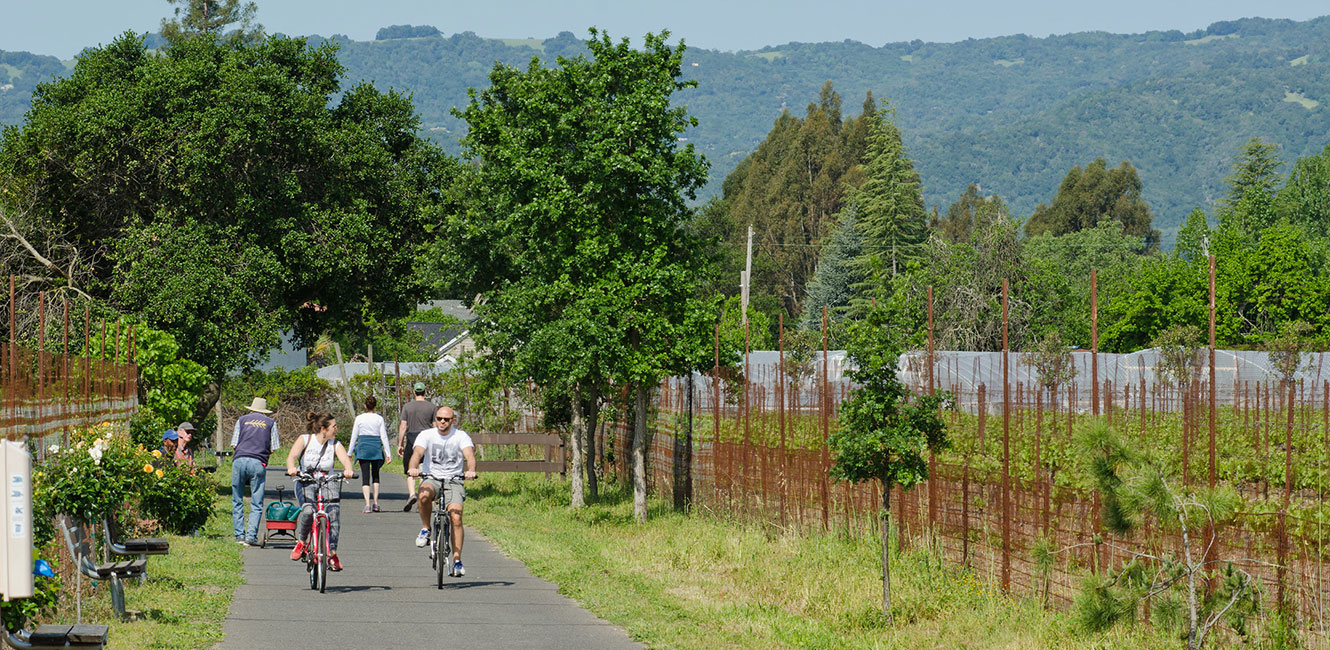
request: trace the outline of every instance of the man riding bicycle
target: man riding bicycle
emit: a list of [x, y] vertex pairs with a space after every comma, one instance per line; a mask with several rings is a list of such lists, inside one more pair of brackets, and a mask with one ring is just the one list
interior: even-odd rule
[[450, 576], [460, 577], [466, 575], [460, 558], [464, 539], [462, 521], [465, 490], [460, 478], [471, 479], [476, 478], [476, 461], [473, 442], [466, 432], [456, 427], [456, 415], [451, 408], [444, 406], [435, 410], [434, 428], [424, 430], [417, 436], [408, 466], [408, 474], [413, 477], [425, 476], [419, 488], [418, 500], [422, 529], [416, 540], [416, 547], [425, 547], [429, 542], [432, 507], [436, 498], [440, 499], [451, 518], [453, 561]]

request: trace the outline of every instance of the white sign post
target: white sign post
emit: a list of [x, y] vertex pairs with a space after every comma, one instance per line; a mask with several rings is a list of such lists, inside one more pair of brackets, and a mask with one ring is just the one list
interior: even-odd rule
[[0, 443], [0, 466], [3, 470], [4, 490], [3, 530], [0, 534], [0, 596], [6, 601], [33, 596], [34, 590], [33, 571], [31, 455], [22, 443], [7, 440]]

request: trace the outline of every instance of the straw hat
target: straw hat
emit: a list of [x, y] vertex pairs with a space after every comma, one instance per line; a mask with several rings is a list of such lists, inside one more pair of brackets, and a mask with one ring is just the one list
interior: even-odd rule
[[254, 397], [250, 406], [245, 408], [250, 411], [266, 414], [270, 414], [273, 412], [267, 408], [266, 398]]

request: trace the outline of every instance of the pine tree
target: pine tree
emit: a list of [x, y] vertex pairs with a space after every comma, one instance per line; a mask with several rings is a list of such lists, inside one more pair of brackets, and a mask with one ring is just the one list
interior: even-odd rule
[[1229, 187], [1229, 192], [1225, 203], [1231, 207], [1236, 206], [1247, 194], [1248, 190], [1255, 189], [1263, 192], [1268, 195], [1273, 195], [1279, 179], [1276, 170], [1284, 164], [1276, 156], [1277, 145], [1264, 143], [1258, 138], [1252, 138], [1244, 146], [1238, 159], [1234, 161], [1232, 168], [1234, 173], [1225, 179]]
[[918, 248], [927, 237], [927, 217], [921, 193], [920, 180], [902, 142], [899, 130], [882, 110], [870, 117], [873, 121], [870, 133], [864, 183], [857, 193], [860, 227], [864, 237], [865, 253], [859, 257], [861, 266], [871, 266], [870, 259], [877, 258], [894, 276], [902, 270], [904, 261], [918, 256]]
[[241, 4], [240, 0], [167, 0], [174, 8], [174, 20], [163, 19], [160, 27], [162, 36], [170, 43], [175, 43], [182, 39], [207, 34], [222, 35], [230, 24], [239, 26], [226, 37], [253, 43], [262, 37], [263, 26], [253, 21], [258, 10], [254, 1]]
[[837, 229], [822, 249], [812, 280], [808, 283], [801, 328], [815, 330], [821, 328], [822, 307], [827, 307], [833, 320], [838, 321], [843, 318], [850, 303], [854, 286], [863, 279], [853, 260], [862, 254], [862, 234], [858, 227], [857, 206], [852, 202], [841, 211]]

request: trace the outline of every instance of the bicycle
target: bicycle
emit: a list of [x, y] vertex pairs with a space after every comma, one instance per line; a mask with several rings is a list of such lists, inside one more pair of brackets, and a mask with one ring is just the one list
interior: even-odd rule
[[334, 479], [342, 483], [346, 480], [340, 473], [321, 476], [315, 476], [307, 472], [300, 472], [296, 477], [298, 481], [315, 483], [314, 519], [302, 558], [306, 565], [310, 578], [310, 587], [324, 594], [331, 552], [329, 547], [330, 533], [330, 518], [326, 511], [323, 497], [324, 487]]
[[435, 501], [430, 534], [430, 554], [432, 565], [436, 572], [438, 590], [443, 588], [445, 568], [450, 568], [452, 563], [452, 539], [451, 518], [447, 510], [447, 504], [443, 502], [443, 485], [449, 482], [461, 483], [465, 478], [459, 477], [454, 477], [441, 482], [439, 493]]

